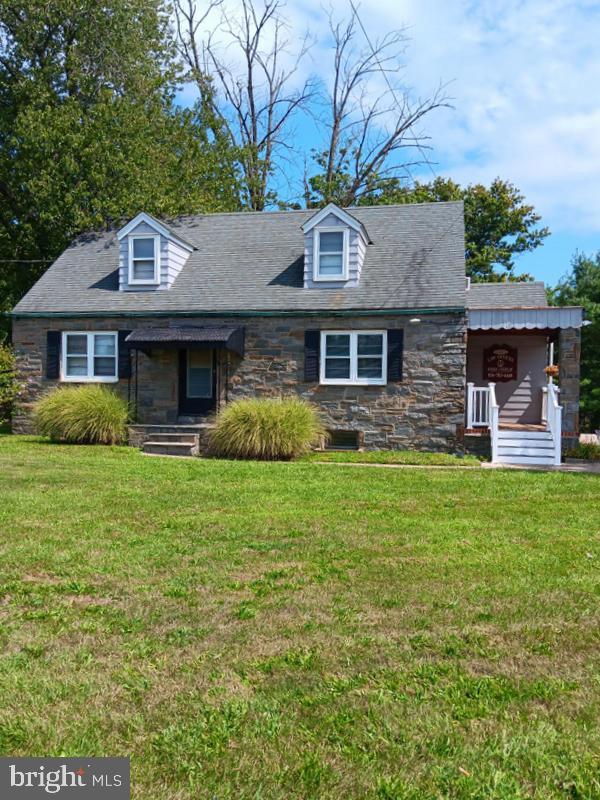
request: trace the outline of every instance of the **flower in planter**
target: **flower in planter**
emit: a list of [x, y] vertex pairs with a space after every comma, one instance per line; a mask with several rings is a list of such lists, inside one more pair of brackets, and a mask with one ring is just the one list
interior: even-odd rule
[[557, 365], [549, 365], [544, 368], [544, 372], [545, 372], [547, 376], [554, 378], [558, 377], [559, 373], [559, 366]]

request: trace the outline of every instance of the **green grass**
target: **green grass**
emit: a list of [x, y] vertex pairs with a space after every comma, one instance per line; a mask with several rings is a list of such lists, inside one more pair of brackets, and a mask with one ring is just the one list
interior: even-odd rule
[[135, 800], [263, 800], [295, 798], [379, 800], [600, 798], [600, 479], [596, 475], [489, 470], [359, 470], [304, 462], [287, 464], [147, 458], [126, 448], [64, 446], [9, 436], [0, 438], [0, 750], [9, 755], [131, 755]]
[[417, 451], [326, 451], [312, 452], [304, 456], [304, 460], [320, 462], [351, 463], [378, 464], [391, 464], [433, 466], [477, 467], [481, 461], [474, 456], [467, 455], [463, 457], [445, 453], [437, 453]]

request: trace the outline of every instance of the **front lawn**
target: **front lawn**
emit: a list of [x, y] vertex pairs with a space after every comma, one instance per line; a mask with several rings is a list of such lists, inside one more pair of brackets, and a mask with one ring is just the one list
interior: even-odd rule
[[323, 451], [313, 451], [302, 458], [308, 461], [344, 463], [384, 464], [432, 466], [477, 467], [480, 463], [480, 459], [470, 455], [461, 456], [440, 452], [429, 452], [408, 450], [404, 451], [343, 451], [325, 450]]
[[493, 470], [361, 470], [310, 463], [280, 464], [148, 458], [130, 449], [50, 445], [34, 439], [0, 436], [0, 655], [0, 750], [9, 755], [132, 755], [133, 797], [137, 800], [377, 799], [382, 800], [600, 798], [600, 476]]

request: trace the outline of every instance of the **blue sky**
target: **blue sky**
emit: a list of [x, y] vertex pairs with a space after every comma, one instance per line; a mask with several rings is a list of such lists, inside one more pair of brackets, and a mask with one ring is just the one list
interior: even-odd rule
[[[520, 257], [516, 268], [552, 285], [567, 271], [572, 254], [578, 249], [590, 253], [600, 249], [600, 46], [600, 2], [592, 0], [362, 0], [358, 9], [371, 37], [375, 39], [393, 28], [405, 27], [410, 40], [406, 55], [405, 80], [417, 96], [426, 96], [441, 82], [447, 83], [454, 108], [440, 110], [428, 118], [424, 128], [430, 138], [435, 173], [461, 182], [490, 182], [496, 175], [514, 182], [535, 206], [553, 233], [541, 249]], [[329, 76], [330, 51], [322, 0], [288, 0], [285, 10], [294, 42], [308, 28], [315, 41], [299, 81], [312, 71], [326, 83]], [[349, 0], [332, 0], [331, 5], [337, 17], [347, 12]], [[315, 135], [313, 127], [301, 123], [295, 135], [310, 140]], [[424, 169], [418, 177], [431, 179], [431, 170]], [[298, 164], [290, 172], [294, 183], [298, 169]]]

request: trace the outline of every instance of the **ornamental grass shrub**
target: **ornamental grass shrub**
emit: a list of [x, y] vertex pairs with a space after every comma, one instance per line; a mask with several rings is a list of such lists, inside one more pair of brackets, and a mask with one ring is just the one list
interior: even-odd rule
[[128, 416], [128, 407], [125, 401], [109, 388], [96, 384], [60, 387], [43, 396], [35, 405], [34, 418], [37, 432], [55, 441], [84, 444], [116, 444], [125, 441]]
[[312, 447], [319, 445], [326, 434], [315, 408], [312, 404], [295, 397], [285, 397], [277, 399], [246, 399], [232, 402], [219, 413], [210, 443], [212, 453], [222, 457], [240, 459], [277, 460], [289, 460], [304, 454]]

